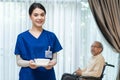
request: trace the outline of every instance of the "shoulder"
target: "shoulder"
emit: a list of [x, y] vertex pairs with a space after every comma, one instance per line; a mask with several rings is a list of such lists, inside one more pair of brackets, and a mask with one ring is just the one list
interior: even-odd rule
[[50, 36], [56, 36], [55, 33], [47, 30], [44, 30], [45, 33]]
[[23, 32], [22, 31], [19, 35], [18, 33], [18, 38], [21, 38], [27, 35], [28, 34], [28, 30], [27, 30]]
[[104, 59], [103, 55], [102, 54], [101, 52], [99, 55], [99, 57]]
[[98, 59], [100, 61], [106, 62], [105, 61], [105, 60], [102, 54], [99, 54]]
[[49, 31], [44, 29], [43, 31], [49, 34], [55, 34], [51, 31]]

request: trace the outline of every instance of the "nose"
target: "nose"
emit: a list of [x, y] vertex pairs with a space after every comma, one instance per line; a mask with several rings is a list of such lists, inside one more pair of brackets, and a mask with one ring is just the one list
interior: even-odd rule
[[42, 15], [41, 17], [39, 14], [38, 19], [42, 19]]

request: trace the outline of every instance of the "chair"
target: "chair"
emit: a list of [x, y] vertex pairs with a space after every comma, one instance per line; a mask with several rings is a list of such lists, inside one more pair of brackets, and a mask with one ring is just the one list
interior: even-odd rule
[[[87, 76], [80, 76], [78, 77], [86, 80], [102, 80], [102, 79], [104, 75], [104, 73], [106, 66], [114, 67], [114, 65], [110, 64], [109, 64], [106, 62], [104, 66], [100, 77]], [[78, 80], [79, 80], [79, 79], [78, 78]]]

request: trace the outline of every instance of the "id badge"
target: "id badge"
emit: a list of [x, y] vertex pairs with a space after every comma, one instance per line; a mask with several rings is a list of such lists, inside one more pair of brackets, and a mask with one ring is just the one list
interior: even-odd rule
[[50, 47], [49, 45], [48, 50], [45, 51], [45, 57], [48, 58], [52, 58], [52, 51], [50, 51]]
[[45, 57], [48, 58], [52, 58], [52, 51], [45, 51]]

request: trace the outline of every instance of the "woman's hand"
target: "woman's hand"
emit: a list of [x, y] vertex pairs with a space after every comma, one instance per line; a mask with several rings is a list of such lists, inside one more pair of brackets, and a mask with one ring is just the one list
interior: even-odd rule
[[34, 61], [32, 60], [30, 60], [29, 63], [29, 67], [33, 69], [36, 69], [38, 67]]
[[56, 65], [57, 62], [54, 58], [52, 61], [51, 59], [47, 66], [45, 66], [46, 69], [50, 69], [55, 65]]

